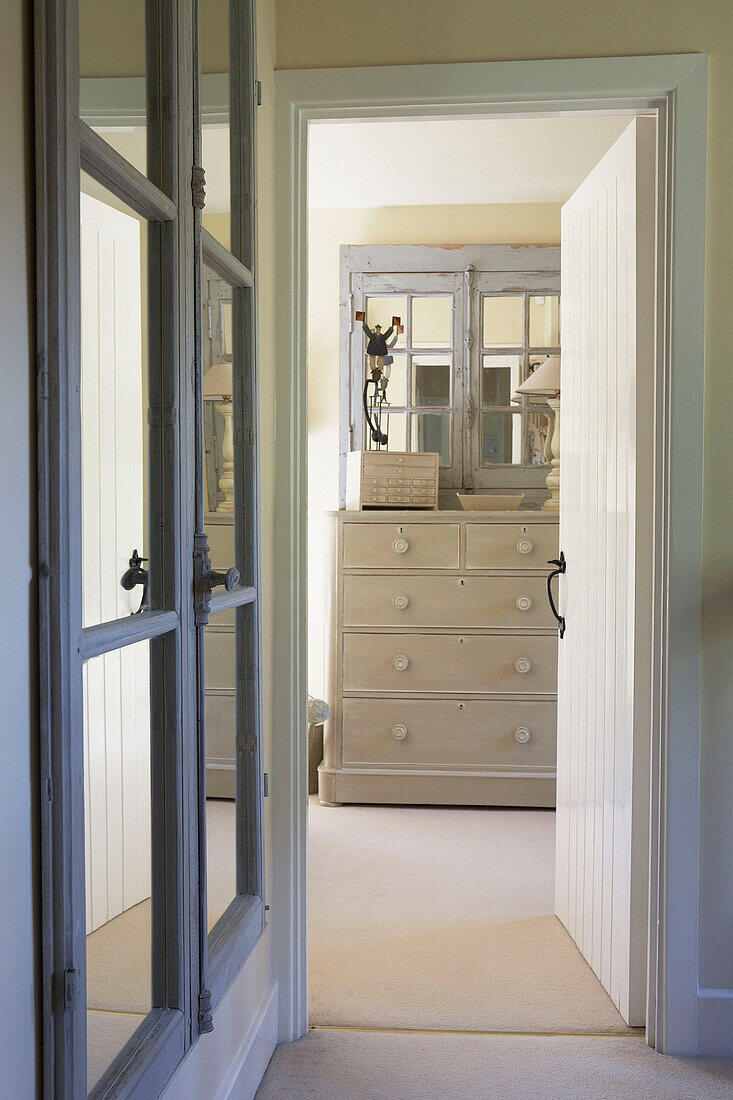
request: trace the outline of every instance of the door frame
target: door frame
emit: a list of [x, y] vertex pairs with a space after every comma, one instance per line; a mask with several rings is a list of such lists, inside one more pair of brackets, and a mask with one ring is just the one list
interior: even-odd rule
[[[661, 1053], [698, 1053], [697, 910], [699, 867], [700, 633], [689, 625], [700, 622], [701, 606], [706, 143], [707, 137], [707, 54], [661, 56], [276, 71], [276, 341], [277, 381], [276, 485], [279, 535], [275, 550], [274, 677], [280, 687], [274, 701], [275, 738], [272, 763], [273, 969], [279, 984], [280, 1040], [292, 1040], [307, 1031], [306, 870], [307, 786], [306, 708], [307, 550], [307, 377], [307, 166], [309, 121], [359, 118], [500, 116], [589, 111], [623, 113], [657, 112], [658, 124], [657, 348], [655, 385], [654, 544], [650, 868], [647, 1006], [647, 1041]], [[676, 434], [671, 448], [673, 424], [685, 422], [687, 431]]]

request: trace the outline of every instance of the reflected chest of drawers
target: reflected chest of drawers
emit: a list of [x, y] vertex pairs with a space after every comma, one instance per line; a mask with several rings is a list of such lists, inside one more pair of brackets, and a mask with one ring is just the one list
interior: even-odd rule
[[329, 515], [329, 563], [332, 599], [327, 616], [327, 694], [332, 714], [325, 728], [324, 759], [319, 771], [319, 798], [325, 805], [352, 802], [464, 805], [554, 806], [555, 799], [557, 636], [546, 595], [547, 560], [557, 556], [557, 517], [545, 513], [381, 512], [340, 512]]

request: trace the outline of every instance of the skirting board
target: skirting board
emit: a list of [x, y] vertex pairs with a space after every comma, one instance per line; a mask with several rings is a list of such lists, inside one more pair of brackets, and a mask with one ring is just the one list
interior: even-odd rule
[[352, 803], [379, 803], [421, 805], [451, 805], [549, 807], [555, 807], [556, 782], [554, 777], [503, 776], [418, 774], [391, 774], [383, 772], [328, 771], [322, 764], [318, 769], [320, 801], [327, 804]]
[[272, 982], [263, 996], [255, 1016], [240, 1045], [216, 1096], [216, 1100], [253, 1100], [277, 1044], [278, 1020], [277, 984]]
[[733, 990], [701, 989], [698, 992], [698, 1055], [710, 1057], [733, 1057]]

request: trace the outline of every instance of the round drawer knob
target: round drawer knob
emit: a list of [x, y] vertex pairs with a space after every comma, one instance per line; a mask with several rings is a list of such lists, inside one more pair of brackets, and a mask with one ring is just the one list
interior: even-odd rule
[[515, 603], [518, 610], [525, 612], [531, 609], [532, 605], [532, 599], [528, 596], [522, 595], [517, 597]]
[[517, 542], [516, 547], [518, 552], [525, 555], [531, 553], [534, 548], [533, 542], [529, 539], [521, 539]]
[[399, 654], [394, 657], [392, 663], [395, 670], [399, 672], [405, 671], [409, 665], [409, 660], [407, 656]]
[[409, 603], [409, 597], [404, 594], [396, 594], [393, 598], [392, 602], [394, 607], [398, 609], [402, 610], [408, 607]]
[[514, 730], [514, 738], [518, 743], [523, 744], [529, 742], [531, 738], [531, 732], [527, 727], [521, 726]]
[[402, 724], [395, 724], [391, 730], [391, 735], [394, 740], [401, 741], [407, 738], [408, 732], [407, 728]]
[[402, 538], [396, 538], [393, 543], [393, 550], [397, 553], [401, 554], [406, 553], [409, 548], [409, 543], [406, 539]]
[[530, 672], [532, 668], [532, 663], [530, 659], [526, 657], [520, 657], [515, 660], [514, 665], [517, 672], [522, 674]]

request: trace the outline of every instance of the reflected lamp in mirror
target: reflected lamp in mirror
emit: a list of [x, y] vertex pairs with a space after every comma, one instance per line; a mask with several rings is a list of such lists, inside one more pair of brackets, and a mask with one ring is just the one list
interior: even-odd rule
[[234, 510], [234, 452], [233, 443], [232, 362], [221, 362], [211, 366], [204, 376], [203, 385], [203, 393], [204, 399], [217, 401], [216, 409], [222, 415], [224, 422], [224, 435], [222, 445], [222, 465], [218, 487], [224, 498], [218, 503], [215, 512], [232, 514]]
[[561, 360], [559, 356], [549, 356], [537, 368], [515, 391], [517, 396], [527, 397], [529, 404], [548, 404], [553, 411], [552, 424], [546, 444], [546, 457], [550, 463], [550, 471], [547, 476], [546, 483], [550, 495], [543, 505], [543, 509], [555, 512], [559, 512], [559, 496], [560, 474], [559, 470], [560, 424], [559, 420], [560, 404]]

